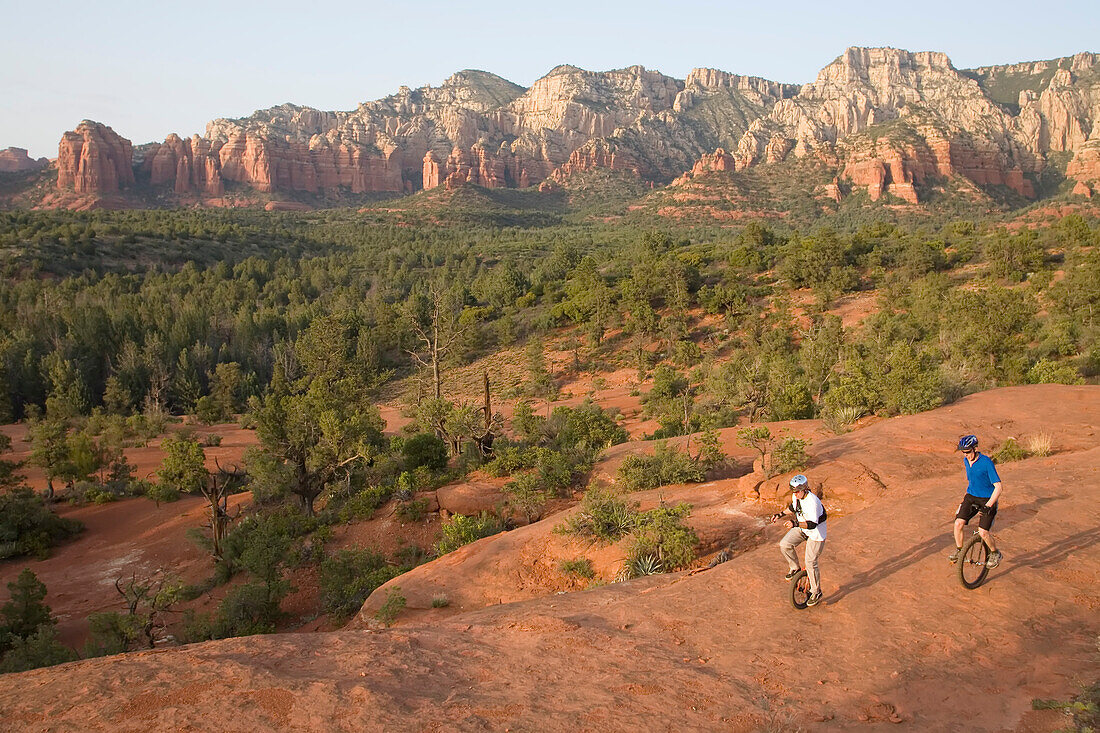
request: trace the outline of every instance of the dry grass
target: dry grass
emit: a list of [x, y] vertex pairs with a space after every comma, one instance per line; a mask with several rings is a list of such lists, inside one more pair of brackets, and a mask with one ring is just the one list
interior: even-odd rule
[[1024, 442], [1024, 446], [1029, 455], [1041, 457], [1048, 456], [1053, 452], [1053, 438], [1049, 433], [1039, 432], [1026, 438]]

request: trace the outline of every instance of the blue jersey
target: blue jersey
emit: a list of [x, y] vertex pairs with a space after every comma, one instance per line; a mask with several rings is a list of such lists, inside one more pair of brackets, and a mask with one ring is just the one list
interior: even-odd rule
[[994, 489], [993, 484], [1000, 481], [993, 462], [989, 457], [983, 454], [979, 454], [972, 464], [963, 458], [968, 484], [967, 493], [973, 496], [981, 498], [988, 498], [992, 496]]

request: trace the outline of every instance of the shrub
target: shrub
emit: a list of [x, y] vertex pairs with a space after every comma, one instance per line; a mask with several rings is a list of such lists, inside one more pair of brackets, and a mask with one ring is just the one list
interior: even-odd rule
[[320, 582], [322, 606], [325, 612], [337, 617], [345, 617], [358, 611], [371, 593], [381, 585], [402, 573], [403, 569], [388, 563], [382, 555], [368, 550], [344, 550], [321, 562]]
[[209, 478], [205, 466], [205, 455], [202, 448], [198, 442], [190, 438], [182, 436], [171, 436], [162, 441], [162, 447], [166, 454], [162, 466], [157, 472], [160, 482], [169, 486], [182, 493], [197, 493]]
[[620, 466], [618, 472], [619, 483], [629, 490], [647, 490], [674, 483], [702, 482], [705, 478], [702, 468], [686, 454], [679, 451], [673, 446], [665, 445], [658, 445], [653, 455], [649, 456], [633, 454], [626, 457]]
[[1006, 439], [995, 454], [991, 456], [993, 461], [998, 464], [1024, 459], [1028, 457], [1028, 452], [1021, 447], [1014, 438], [1011, 437]]
[[29, 636], [16, 638], [10, 650], [0, 658], [0, 673], [13, 673], [65, 663], [76, 659], [76, 653], [56, 640], [56, 629], [51, 625], [41, 627]]
[[229, 418], [229, 415], [224, 412], [219, 404], [210, 395], [199, 398], [195, 404], [195, 415], [201, 423], [208, 425], [219, 423]]
[[537, 448], [533, 447], [505, 446], [494, 450], [494, 458], [485, 465], [486, 472], [493, 476], [498, 477], [513, 475], [521, 471], [534, 468], [538, 461], [539, 452]]
[[82, 482], [76, 486], [80, 496], [81, 503], [85, 503], [104, 504], [113, 502], [118, 499], [118, 495], [96, 484], [88, 482]]
[[662, 573], [687, 567], [695, 558], [695, 548], [698, 543], [698, 537], [691, 528], [683, 524], [683, 520], [690, 516], [692, 505], [685, 503], [674, 506], [661, 505], [638, 516], [633, 534], [629, 555], [631, 565], [645, 557], [656, 558]]
[[944, 399], [945, 385], [938, 366], [928, 353], [919, 351], [906, 343], [898, 343], [892, 348], [885, 364], [883, 373], [875, 380], [883, 407], [887, 414], [913, 414], [932, 409], [941, 405]]
[[719, 435], [716, 430], [707, 430], [702, 432], [696, 440], [699, 447], [698, 451], [697, 460], [701, 468], [705, 471], [711, 470], [725, 463], [728, 457], [721, 445]]
[[771, 395], [768, 402], [768, 407], [773, 419], [778, 420], [795, 420], [812, 418], [814, 410], [812, 396], [809, 389], [802, 383], [788, 382], [778, 387]]
[[1095, 682], [1090, 685], [1083, 687], [1082, 691], [1071, 700], [1065, 701], [1055, 700], [1033, 699], [1031, 705], [1034, 710], [1052, 709], [1061, 711], [1063, 715], [1069, 718], [1066, 722], [1072, 725], [1058, 730], [1087, 731], [1095, 731], [1100, 728], [1100, 682]]
[[437, 555], [443, 555], [453, 551], [464, 545], [503, 531], [504, 527], [499, 518], [486, 512], [482, 512], [479, 516], [475, 517], [456, 514], [442, 524], [440, 538], [433, 549]]
[[215, 433], [211, 433], [203, 436], [202, 445], [208, 447], [213, 447], [220, 446], [223, 440], [223, 436]]
[[1028, 383], [1037, 384], [1041, 383], [1074, 384], [1083, 384], [1084, 382], [1078, 371], [1072, 364], [1056, 362], [1045, 359], [1041, 359], [1029, 369], [1026, 376]]
[[394, 494], [395, 498], [403, 502], [411, 500], [414, 496], [417, 489], [417, 483], [416, 479], [412, 473], [408, 471], [402, 471], [398, 477], [395, 485]]
[[449, 599], [445, 596], [438, 596], [432, 599], [432, 608], [444, 608], [449, 606]]
[[529, 522], [534, 521], [539, 518], [548, 499], [548, 491], [543, 488], [543, 483], [539, 475], [533, 472], [518, 475], [514, 479], [503, 486], [503, 491], [509, 496], [509, 503], [514, 509], [523, 513]]
[[274, 632], [277, 623], [282, 617], [280, 603], [289, 591], [290, 587], [286, 581], [280, 580], [274, 583], [252, 582], [233, 588], [221, 603], [213, 619], [210, 633], [213, 638], [224, 638]]
[[419, 521], [427, 515], [428, 505], [428, 500], [425, 498], [403, 501], [398, 503], [395, 510], [395, 514], [402, 523], [414, 523]]
[[606, 542], [615, 542], [632, 530], [637, 516], [637, 505], [626, 500], [609, 489], [595, 484], [587, 490], [577, 511], [566, 519], [565, 523], [555, 528], [558, 533], [572, 534], [596, 539]]
[[142, 636], [142, 619], [135, 615], [124, 615], [113, 611], [90, 614], [88, 618], [90, 634], [90, 638], [84, 646], [84, 657], [91, 657], [118, 654], [129, 651], [137, 646]]
[[59, 517], [46, 506], [44, 501], [28, 487], [18, 487], [6, 493], [0, 493], [0, 560], [21, 555], [34, 555], [41, 559], [47, 557], [52, 546], [82, 531], [84, 526], [78, 521]]
[[431, 559], [429, 553], [417, 545], [413, 544], [400, 547], [395, 553], [395, 558], [401, 566], [407, 569], [411, 569]]
[[767, 455], [773, 443], [772, 435], [769, 429], [765, 426], [759, 426], [755, 427], [748, 427], [738, 430], [738, 444], [744, 447], [753, 449], [758, 453], [762, 464], [764, 464]]
[[181, 495], [179, 491], [175, 488], [162, 482], [155, 483], [149, 482], [145, 489], [145, 495], [159, 505], [161, 502], [168, 503], [178, 501]]
[[448, 456], [446, 443], [434, 434], [426, 433], [419, 433], [407, 439], [402, 446], [402, 452], [407, 470], [413, 470], [419, 467], [424, 466], [434, 471], [446, 469]]
[[624, 442], [629, 438], [627, 432], [616, 423], [613, 413], [604, 410], [597, 405], [586, 399], [583, 403], [574, 408], [561, 407], [555, 408], [551, 421], [556, 424], [563, 424], [557, 435], [557, 443], [562, 446], [585, 446], [591, 449], [601, 450], [609, 446]]
[[192, 609], [184, 609], [183, 618], [177, 633], [177, 638], [181, 643], [188, 644], [216, 638], [214, 632], [214, 616], [210, 613], [197, 613]]
[[356, 520], [368, 520], [373, 517], [375, 511], [389, 500], [390, 493], [384, 486], [371, 486], [350, 497], [337, 512], [339, 521], [346, 523]]
[[583, 557], [572, 560], [562, 560], [559, 564], [559, 568], [563, 574], [570, 575], [578, 578], [587, 579], [593, 579], [595, 575], [591, 560]]
[[307, 516], [286, 507], [278, 511], [247, 516], [235, 525], [226, 535], [222, 544], [222, 558], [216, 571], [223, 582], [240, 570], [246, 570], [264, 582], [274, 582], [280, 575], [282, 566], [288, 559], [293, 541], [314, 532], [319, 526], [316, 518]]
[[406, 598], [399, 593], [400, 589], [396, 587], [388, 593], [385, 601], [375, 614], [375, 618], [387, 627], [392, 626], [400, 612], [406, 607]]
[[791, 437], [787, 437], [782, 443], [773, 450], [769, 473], [771, 476], [803, 469], [809, 464], [809, 457], [805, 450], [808, 444], [807, 440]]

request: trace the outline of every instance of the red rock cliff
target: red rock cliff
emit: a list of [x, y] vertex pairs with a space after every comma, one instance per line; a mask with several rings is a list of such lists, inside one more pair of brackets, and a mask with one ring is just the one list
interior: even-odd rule
[[19, 172], [31, 170], [38, 170], [48, 165], [48, 160], [45, 158], [34, 159], [30, 158], [26, 149], [15, 147], [10, 147], [0, 151], [0, 172]]
[[177, 194], [195, 193], [208, 196], [221, 196], [224, 190], [220, 172], [220, 165], [217, 155], [213, 153], [210, 142], [197, 136], [187, 139], [181, 139], [177, 134], [170, 134], [148, 159], [151, 186], [170, 185]]
[[132, 186], [134, 182], [132, 166], [132, 146], [130, 141], [118, 135], [109, 127], [100, 123], [85, 120], [74, 130], [64, 134], [59, 145], [58, 164], [58, 188], [72, 188], [76, 193], [95, 195], [117, 193], [120, 189]]

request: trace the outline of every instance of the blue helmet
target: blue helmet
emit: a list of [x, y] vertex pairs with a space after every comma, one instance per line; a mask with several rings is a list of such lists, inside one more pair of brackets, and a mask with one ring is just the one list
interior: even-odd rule
[[965, 451], [976, 449], [978, 445], [978, 438], [974, 435], [967, 435], [960, 438], [956, 450]]
[[802, 474], [794, 475], [790, 480], [790, 487], [795, 491], [808, 490], [808, 480], [806, 476]]

